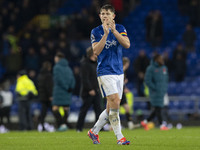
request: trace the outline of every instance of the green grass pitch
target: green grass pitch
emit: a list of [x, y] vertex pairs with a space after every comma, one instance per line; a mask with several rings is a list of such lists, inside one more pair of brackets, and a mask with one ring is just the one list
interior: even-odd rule
[[153, 129], [149, 131], [144, 131], [143, 129], [127, 130], [129, 129], [121, 130], [126, 138], [131, 141], [130, 145], [116, 145], [116, 139], [114, 135], [113, 131], [105, 132], [101, 132], [99, 133], [101, 144], [99, 145], [94, 145], [87, 135], [87, 129], [80, 133], [78, 133], [74, 130], [69, 130], [65, 132], [58, 132], [50, 133], [44, 132], [40, 133], [36, 131], [26, 132], [17, 132], [13, 131], [4, 134], [0, 134], [0, 150], [100, 150], [115, 150], [119, 149], [121, 150], [125, 149], [136, 150], [200, 150], [200, 127], [185, 127], [180, 130], [174, 129], [167, 131], [161, 131], [158, 129]]

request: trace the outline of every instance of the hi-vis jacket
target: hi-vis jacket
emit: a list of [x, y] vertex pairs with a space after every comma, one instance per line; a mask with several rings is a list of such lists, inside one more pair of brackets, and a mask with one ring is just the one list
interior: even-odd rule
[[33, 81], [30, 80], [27, 75], [24, 75], [20, 76], [17, 80], [16, 87], [15, 91], [21, 96], [19, 97], [25, 97], [29, 95], [31, 93], [36, 96], [37, 94], [38, 96], [38, 93], [34, 84]]

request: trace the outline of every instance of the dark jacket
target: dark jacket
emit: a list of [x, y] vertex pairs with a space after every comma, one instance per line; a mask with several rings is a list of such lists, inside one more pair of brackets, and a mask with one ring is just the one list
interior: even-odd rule
[[139, 56], [138, 56], [134, 62], [134, 68], [136, 73], [138, 74], [140, 72], [145, 73], [145, 71], [148, 66], [150, 61], [148, 57], [146, 56], [143, 57]]
[[52, 98], [53, 84], [53, 78], [51, 72], [45, 69], [41, 69], [37, 79], [37, 83], [38, 87], [39, 97], [41, 101], [49, 101], [50, 99], [51, 96]]
[[53, 92], [53, 99], [52, 104], [55, 105], [59, 106], [70, 105], [71, 103], [71, 95], [72, 89], [73, 89], [75, 85], [75, 81], [73, 73], [71, 69], [68, 64], [68, 61], [66, 59], [62, 59], [54, 66], [53, 71], [53, 79], [54, 83]]
[[164, 96], [167, 92], [168, 86], [168, 73], [166, 65], [160, 66], [156, 63], [157, 62], [151, 61], [151, 63], [148, 67], [145, 74], [145, 80], [144, 80], [146, 85], [148, 86], [150, 94], [150, 101], [152, 105], [152, 106], [156, 106], [163, 107]]
[[96, 90], [94, 91], [99, 92], [99, 88], [98, 84], [96, 71], [97, 63], [98, 62], [95, 62], [86, 57], [84, 57], [81, 61], [80, 75], [81, 77], [81, 86], [80, 95], [81, 97], [85, 97], [90, 96], [89, 93], [90, 90]]
[[183, 39], [184, 43], [186, 46], [187, 47], [193, 47], [195, 43], [196, 38], [196, 34], [194, 30], [188, 30], [190, 31], [185, 31], [183, 35]]

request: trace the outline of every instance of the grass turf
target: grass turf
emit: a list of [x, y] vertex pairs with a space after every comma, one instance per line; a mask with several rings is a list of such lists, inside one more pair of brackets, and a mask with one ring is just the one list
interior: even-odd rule
[[158, 129], [153, 129], [149, 131], [145, 131], [141, 129], [130, 130], [126, 129], [122, 131], [124, 135], [127, 139], [131, 141], [131, 145], [116, 145], [116, 139], [112, 131], [106, 132], [101, 132], [99, 133], [101, 144], [99, 145], [94, 145], [87, 135], [87, 129], [80, 133], [78, 133], [74, 130], [69, 130], [65, 132], [58, 132], [50, 133], [44, 132], [40, 133], [36, 131], [26, 132], [17, 132], [13, 131], [5, 134], [0, 134], [0, 150], [62, 150], [66, 149], [73, 150], [93, 150], [91, 149], [99, 150], [97, 149], [104, 150], [115, 150], [119, 149], [121, 150], [125, 149], [142, 150], [200, 150], [200, 127], [186, 127], [180, 130], [174, 129], [167, 131], [161, 131]]

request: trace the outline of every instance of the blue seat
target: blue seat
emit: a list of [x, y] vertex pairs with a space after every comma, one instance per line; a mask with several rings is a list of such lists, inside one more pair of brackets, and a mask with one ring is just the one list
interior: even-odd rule
[[73, 112], [79, 111], [82, 104], [82, 101], [80, 97], [78, 96], [72, 96], [71, 102], [72, 101], [70, 106], [70, 110]]
[[11, 107], [10, 114], [13, 115], [17, 115], [18, 113], [18, 103], [14, 103]]

